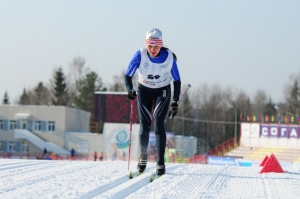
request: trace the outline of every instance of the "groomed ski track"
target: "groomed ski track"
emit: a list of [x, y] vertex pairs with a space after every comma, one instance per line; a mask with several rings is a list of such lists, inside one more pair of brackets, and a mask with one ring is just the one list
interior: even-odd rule
[[[166, 164], [167, 172], [165, 175], [151, 183], [150, 176], [155, 170], [155, 163], [149, 163], [146, 172], [139, 176], [129, 180], [127, 168], [127, 162], [121, 161], [106, 161], [102, 162], [82, 161], [58, 161], [36, 160], [20, 160], [0, 159], [0, 198], [85, 198], [83, 199], [98, 198], [273, 198], [300, 198], [299, 184], [300, 176], [300, 172], [295, 172], [287, 171], [281, 174], [274, 173], [264, 174], [259, 174], [260, 168], [252, 167], [224, 166], [192, 164]], [[137, 162], [131, 162], [131, 169], [135, 168]]]

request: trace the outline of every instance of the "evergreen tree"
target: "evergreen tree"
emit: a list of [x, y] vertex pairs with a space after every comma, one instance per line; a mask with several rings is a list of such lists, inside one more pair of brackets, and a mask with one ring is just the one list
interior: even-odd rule
[[34, 100], [34, 104], [37, 105], [48, 105], [48, 104], [50, 101], [50, 93], [47, 87], [44, 86], [42, 82], [38, 82], [40, 83], [34, 88], [34, 97], [33, 95]]
[[102, 88], [103, 84], [102, 83], [101, 78], [99, 78], [97, 73], [93, 72], [89, 72], [91, 73], [86, 74], [86, 76], [76, 82], [77, 92], [78, 90], [78, 97], [77, 95], [74, 99], [74, 104], [75, 102], [76, 106], [83, 110], [90, 112], [92, 111], [93, 106], [93, 102], [94, 92], [97, 91], [101, 91], [99, 90], [105, 91], [106, 89], [107, 88]]
[[271, 97], [265, 106], [263, 111], [264, 115], [270, 116], [275, 115], [276, 115], [276, 110], [274, 102], [273, 104]]
[[10, 104], [9, 99], [8, 93], [6, 92], [5, 91], [4, 97], [2, 103], [3, 105], [7, 105]]
[[52, 98], [52, 103], [55, 105], [59, 105], [66, 106], [68, 103], [68, 96], [67, 87], [65, 79], [65, 76], [63, 72], [61, 67], [55, 72], [54, 81], [54, 87], [52, 91], [54, 98]]
[[29, 105], [30, 103], [30, 98], [29, 94], [27, 94], [25, 87], [23, 90], [23, 94], [21, 96], [19, 100], [19, 104], [24, 105]]

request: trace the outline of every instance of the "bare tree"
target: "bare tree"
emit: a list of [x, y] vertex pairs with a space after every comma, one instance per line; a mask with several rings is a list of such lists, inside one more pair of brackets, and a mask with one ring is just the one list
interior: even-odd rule
[[[109, 84], [109, 91], [127, 91], [126, 84], [125, 86], [124, 76], [125, 72], [123, 69], [119, 75], [114, 75], [113, 78], [113, 82], [110, 86]], [[137, 75], [134, 75], [132, 79], [134, 89], [137, 90]]]
[[124, 76], [125, 72], [123, 71], [122, 70], [121, 74], [118, 75], [114, 75], [113, 78], [113, 84], [109, 86], [109, 90], [112, 91], [127, 91], [124, 81]]
[[84, 65], [86, 64], [86, 63], [84, 58], [80, 57], [75, 57], [71, 63], [69, 65], [69, 72], [66, 78], [68, 84], [68, 88], [69, 92], [75, 94], [73, 95], [77, 95], [77, 91], [76, 82], [78, 82], [80, 80], [85, 77], [85, 75], [89, 73], [90, 71], [90, 69]]
[[297, 116], [299, 115], [300, 101], [300, 84], [299, 86], [300, 78], [300, 74], [296, 75], [298, 76], [290, 76], [290, 84], [287, 84], [285, 89], [286, 97], [287, 110], [285, 112], [289, 115], [293, 115]]
[[237, 93], [236, 99], [235, 99], [233, 104], [232, 105], [236, 108], [239, 113], [244, 115], [248, 115], [252, 114], [251, 111], [251, 105], [250, 98], [246, 93], [245, 91], [241, 90]]
[[260, 115], [264, 114], [263, 113], [264, 108], [267, 103], [267, 96], [266, 92], [262, 89], [258, 90], [257, 90], [255, 94], [253, 99], [253, 103], [252, 108], [253, 114]]

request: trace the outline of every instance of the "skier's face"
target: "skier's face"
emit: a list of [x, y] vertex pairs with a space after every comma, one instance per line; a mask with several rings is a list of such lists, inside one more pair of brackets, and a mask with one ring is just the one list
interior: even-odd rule
[[159, 46], [147, 45], [147, 49], [150, 56], [152, 57], [156, 57], [160, 51], [161, 47], [162, 46]]

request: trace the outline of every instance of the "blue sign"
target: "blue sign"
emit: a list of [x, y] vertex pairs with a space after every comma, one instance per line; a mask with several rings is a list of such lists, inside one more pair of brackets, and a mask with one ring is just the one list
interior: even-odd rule
[[207, 161], [208, 164], [221, 165], [227, 165], [234, 166], [238, 166], [238, 165], [235, 158], [229, 157], [224, 157], [212, 156], [208, 156]]
[[261, 124], [260, 127], [260, 135], [261, 137], [265, 137], [284, 138], [299, 138], [300, 133], [300, 127], [295, 125], [284, 125], [266, 124]]

